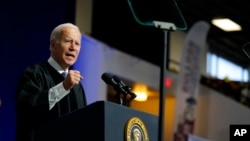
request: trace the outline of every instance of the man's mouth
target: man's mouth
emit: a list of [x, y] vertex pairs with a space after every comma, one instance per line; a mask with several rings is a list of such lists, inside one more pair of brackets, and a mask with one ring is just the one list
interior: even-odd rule
[[66, 53], [66, 56], [71, 57], [73, 57], [74, 59], [75, 55], [74, 54]]

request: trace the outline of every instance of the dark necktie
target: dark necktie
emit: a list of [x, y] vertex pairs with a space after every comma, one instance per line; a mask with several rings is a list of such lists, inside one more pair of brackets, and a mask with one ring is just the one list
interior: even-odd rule
[[[69, 95], [70, 94], [66, 95], [63, 99], [60, 100], [59, 105], [60, 116], [61, 116], [70, 112], [71, 110], [71, 99]], [[64, 71], [60, 74], [65, 78], [67, 76], [67, 72]]]
[[67, 74], [64, 70], [61, 74], [64, 78], [68, 75]]
[[[74, 90], [70, 90], [70, 93], [68, 94], [59, 102], [60, 104], [59, 103], [60, 109], [60, 115], [63, 115], [71, 112], [76, 109], [77, 109], [77, 106], [75, 94]], [[65, 78], [67, 75], [67, 71], [66, 73], [65, 71], [60, 74]]]

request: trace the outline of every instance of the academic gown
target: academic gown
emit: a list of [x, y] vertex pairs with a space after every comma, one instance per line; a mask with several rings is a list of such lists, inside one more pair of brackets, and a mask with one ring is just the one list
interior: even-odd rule
[[43, 63], [34, 65], [27, 68], [24, 72], [19, 81], [16, 94], [16, 110], [17, 116], [16, 137], [17, 141], [30, 141], [32, 137], [32, 129], [36, 128], [51, 120], [58, 118], [75, 110], [82, 108], [86, 106], [86, 99], [84, 89], [81, 84], [75, 86], [71, 89], [69, 94], [64, 97], [49, 111], [48, 93], [49, 89], [54, 86], [58, 84], [64, 80], [64, 77], [47, 62]]

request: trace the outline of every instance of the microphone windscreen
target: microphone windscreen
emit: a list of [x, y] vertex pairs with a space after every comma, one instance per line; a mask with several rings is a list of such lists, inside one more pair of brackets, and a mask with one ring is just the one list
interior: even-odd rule
[[113, 75], [112, 75], [109, 73], [103, 73], [101, 77], [104, 82], [108, 84], [112, 84]]

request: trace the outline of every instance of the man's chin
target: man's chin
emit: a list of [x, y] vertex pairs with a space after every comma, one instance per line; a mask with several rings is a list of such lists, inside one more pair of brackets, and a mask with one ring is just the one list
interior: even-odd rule
[[69, 67], [73, 65], [75, 62], [76, 61], [67, 61], [66, 63]]

